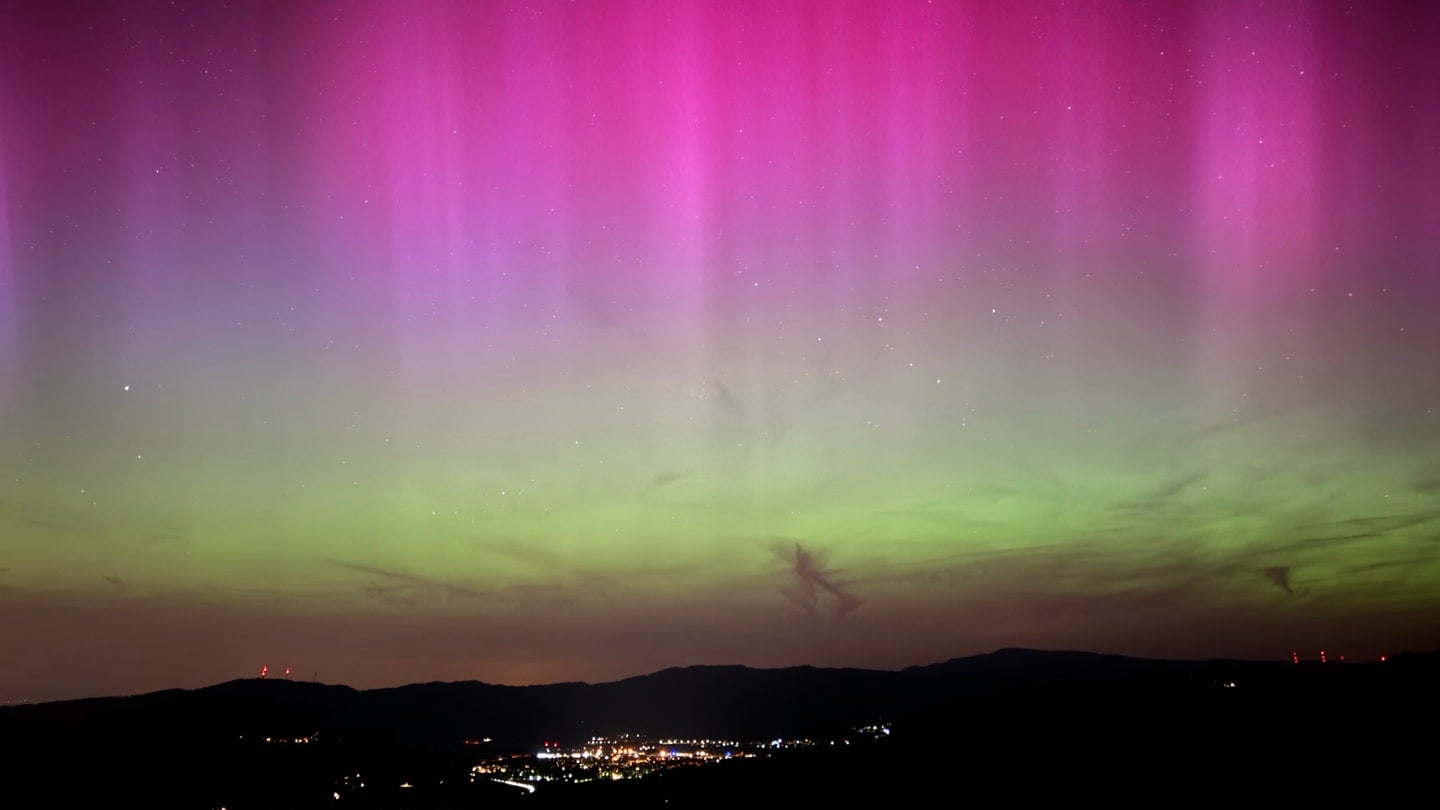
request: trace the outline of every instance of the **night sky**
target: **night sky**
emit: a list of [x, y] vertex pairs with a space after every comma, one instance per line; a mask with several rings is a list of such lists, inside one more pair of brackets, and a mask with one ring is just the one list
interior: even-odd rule
[[896, 667], [1020, 645], [1170, 657], [1333, 658], [1440, 646], [1440, 4], [1311, 2], [539, 2], [0, 3], [0, 703], [198, 686], [292, 666], [295, 676], [368, 687], [427, 680], [598, 681], [695, 663]]

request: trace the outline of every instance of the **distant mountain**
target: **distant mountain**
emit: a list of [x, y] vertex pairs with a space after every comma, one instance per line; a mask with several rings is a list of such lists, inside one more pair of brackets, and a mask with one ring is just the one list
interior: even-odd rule
[[[156, 806], [159, 795], [176, 798], [176, 806], [202, 806], [224, 788], [227, 806], [290, 806], [275, 796], [330, 797], [328, 785], [345, 772], [427, 774], [441, 781], [462, 774], [481, 752], [534, 752], [545, 740], [573, 744], [597, 735], [756, 740], [806, 738], [840, 743], [786, 764], [725, 771], [785, 783], [802, 765], [810, 780], [828, 774], [838, 781], [828, 787], [808, 786], [795, 799], [848, 804], [866, 790], [881, 798], [897, 788], [892, 778], [962, 770], [973, 781], [1029, 791], [1058, 791], [1072, 782], [1107, 791], [1138, 773], [1173, 781], [1293, 778], [1289, 774], [1366, 778], [1382, 771], [1392, 783], [1429, 770], [1427, 749], [1407, 742], [1440, 722], [1440, 654], [1399, 655], [1384, 664], [1153, 660], [1087, 653], [1008, 649], [899, 671], [799, 667], [772, 670], [723, 665], [675, 668], [609, 683], [512, 687], [475, 682], [429, 683], [374, 690], [272, 679], [236, 680], [204, 688], [0, 708], [0, 742], [10, 754], [10, 772], [52, 787], [56, 805], [120, 796]], [[678, 776], [659, 782], [697, 806], [696, 796], [730, 795], [708, 777]], [[883, 721], [894, 730], [883, 747], [845, 753], [857, 727]], [[733, 785], [738, 803], [754, 796]], [[1046, 778], [1039, 783], [1029, 777], [1036, 767]]]
[[[1359, 680], [1393, 687], [1410, 676], [1440, 672], [1440, 653], [1405, 656], [1389, 664], [1292, 664], [1288, 662], [1166, 661], [1082, 652], [1003, 649], [996, 652], [894, 671], [800, 667], [761, 670], [742, 666], [691, 666], [600, 684], [569, 683], [516, 687], [477, 682], [438, 682], [360, 691], [349, 687], [275, 679], [240, 679], [196, 690], [169, 690], [129, 697], [99, 698], [0, 708], [0, 735], [85, 733], [91, 736], [182, 735], [223, 738], [321, 735], [354, 738], [446, 740], [489, 737], [517, 745], [622, 732], [675, 736], [719, 736], [750, 739], [835, 734], [883, 718], [925, 731], [943, 722], [949, 708], [970, 715], [1013, 698], [1029, 701], [1082, 696], [1112, 700], [1126, 694], [1146, 694], [1147, 699], [1219, 694], [1216, 689], [1245, 689], [1227, 698], [1279, 689], [1306, 693]], [[976, 696], [985, 696], [986, 705], [966, 705]]]

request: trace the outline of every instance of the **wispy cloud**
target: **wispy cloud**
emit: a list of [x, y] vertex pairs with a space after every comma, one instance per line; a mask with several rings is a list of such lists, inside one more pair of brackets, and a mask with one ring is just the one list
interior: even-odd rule
[[489, 592], [467, 586], [405, 572], [338, 560], [328, 560], [333, 565], [370, 576], [372, 580], [363, 587], [364, 594], [373, 600], [387, 604], [410, 606], [449, 602], [459, 599], [472, 599], [488, 596]]
[[650, 483], [650, 489], [659, 489], [687, 478], [692, 475], [692, 471], [689, 470], [677, 471], [669, 471], [656, 476]]
[[1262, 569], [1259, 573], [1278, 588], [1282, 590], [1288, 595], [1294, 595], [1291, 585], [1291, 567], [1287, 565], [1281, 566], [1273, 566]]
[[827, 569], [823, 561], [796, 541], [793, 545], [793, 552], [786, 552], [787, 562], [790, 566], [791, 580], [781, 591], [784, 596], [813, 616], [823, 616], [838, 617], [846, 615], [858, 608], [864, 601], [850, 591], [847, 583], [836, 578], [842, 572], [832, 569]]

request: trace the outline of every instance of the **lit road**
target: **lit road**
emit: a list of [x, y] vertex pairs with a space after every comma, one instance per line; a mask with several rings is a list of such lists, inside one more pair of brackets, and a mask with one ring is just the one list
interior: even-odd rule
[[509, 786], [523, 789], [533, 794], [536, 790], [536, 787], [532, 784], [501, 779], [493, 779], [492, 781]]

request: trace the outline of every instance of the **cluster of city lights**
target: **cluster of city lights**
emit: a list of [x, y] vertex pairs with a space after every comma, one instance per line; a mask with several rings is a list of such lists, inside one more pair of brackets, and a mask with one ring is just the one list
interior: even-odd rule
[[623, 735], [614, 738], [595, 736], [578, 746], [567, 746], [557, 742], [545, 741], [539, 750], [529, 754], [498, 755], [484, 760], [471, 769], [471, 781], [482, 778], [514, 786], [551, 782], [584, 782], [598, 780], [638, 779], [672, 768], [716, 763], [729, 760], [768, 756], [776, 750], [845, 745], [855, 742], [880, 740], [892, 734], [890, 724], [878, 723], [856, 728], [850, 737], [821, 741], [805, 738], [792, 739], [778, 738], [763, 741], [699, 738], [664, 738], [653, 740], [635, 735]]

